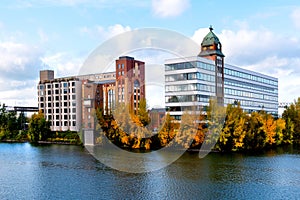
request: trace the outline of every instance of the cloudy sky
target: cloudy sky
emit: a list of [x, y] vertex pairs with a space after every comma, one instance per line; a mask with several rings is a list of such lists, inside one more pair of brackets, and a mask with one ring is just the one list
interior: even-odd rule
[[3, 0], [0, 5], [0, 102], [9, 105], [37, 106], [36, 86], [38, 82], [39, 70], [46, 69], [53, 69], [57, 77], [77, 74], [85, 60], [92, 51], [104, 42], [114, 36], [123, 32], [148, 27], [162, 28], [178, 32], [192, 39], [199, 44], [208, 32], [208, 27], [213, 24], [214, 30], [223, 44], [223, 51], [226, 57], [224, 62], [277, 77], [279, 81], [279, 101], [291, 102], [300, 96], [300, 0], [282, 0], [246, 1], [228, 0], [224, 1], [212, 0], [154, 0], [150, 1], [128, 0]]

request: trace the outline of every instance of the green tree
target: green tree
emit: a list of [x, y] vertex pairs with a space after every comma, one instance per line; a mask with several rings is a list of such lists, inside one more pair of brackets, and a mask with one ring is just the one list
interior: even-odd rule
[[294, 123], [292, 121], [288, 116], [285, 120], [285, 127], [283, 131], [283, 143], [286, 144], [292, 144], [293, 142], [294, 127]]
[[39, 111], [38, 114], [33, 114], [30, 120], [29, 125], [29, 132], [31, 140], [34, 143], [36, 143], [41, 140], [45, 140], [49, 137], [50, 137], [51, 130], [50, 129], [50, 122], [45, 119], [43, 114], [42, 111]]
[[148, 125], [150, 122], [150, 117], [148, 113], [146, 99], [144, 99], [144, 98], [140, 100], [139, 104], [138, 117], [140, 122], [141, 122], [144, 127]]
[[247, 132], [245, 136], [244, 141], [245, 150], [261, 150], [265, 147], [267, 135], [264, 126], [264, 120], [262, 116], [262, 115], [257, 112], [252, 112], [247, 124]]
[[292, 137], [292, 139], [294, 143], [300, 143], [300, 96], [297, 100], [288, 107], [287, 106], [284, 112], [282, 117], [285, 121], [287, 126], [285, 131], [284, 132], [285, 134], [289, 134], [286, 137], [290, 138], [286, 140], [290, 140]]

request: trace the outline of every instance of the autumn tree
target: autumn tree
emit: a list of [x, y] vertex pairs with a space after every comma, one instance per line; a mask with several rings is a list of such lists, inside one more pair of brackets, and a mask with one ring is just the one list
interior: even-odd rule
[[247, 132], [244, 139], [244, 149], [247, 150], [261, 150], [265, 147], [267, 134], [266, 133], [264, 125], [264, 120], [261, 115], [257, 112], [252, 112], [247, 123]]
[[207, 125], [207, 130], [205, 138], [205, 144], [211, 146], [211, 148], [215, 147], [216, 144], [219, 139], [225, 120], [226, 114], [226, 110], [223, 105], [218, 105], [217, 101], [214, 99], [210, 99], [208, 108], [207, 109], [207, 119], [206, 117]]
[[167, 113], [164, 118], [163, 120], [164, 122], [161, 129], [160, 130], [157, 135], [160, 142], [160, 146], [163, 147], [169, 144], [174, 137], [176, 133], [177, 127], [178, 129], [179, 124], [174, 121], [176, 120], [172, 117], [171, 117], [169, 113]]
[[275, 144], [276, 143], [275, 139], [276, 133], [276, 129], [277, 127], [276, 122], [271, 114], [267, 114], [267, 113], [263, 111], [259, 113], [262, 117], [263, 121], [263, 126], [266, 136], [266, 145], [271, 146]]
[[227, 107], [226, 112], [226, 116], [224, 125], [218, 142], [216, 146], [217, 149], [221, 151], [234, 151], [242, 149], [244, 145], [244, 138], [246, 134], [246, 115], [240, 105], [239, 101], [236, 105], [229, 104]]
[[284, 139], [284, 130], [286, 126], [286, 124], [284, 120], [280, 118], [278, 119], [277, 119], [275, 123], [276, 123], [276, 126], [275, 133], [276, 131], [275, 138], [276, 145], [282, 145], [280, 144], [285, 143], [284, 141], [285, 137]]
[[195, 112], [189, 111], [190, 112], [186, 112], [188, 111], [184, 112], [181, 118], [180, 126], [177, 134], [175, 137], [175, 142], [181, 147], [185, 149], [191, 148], [190, 147], [196, 135], [197, 131], [197, 120]]

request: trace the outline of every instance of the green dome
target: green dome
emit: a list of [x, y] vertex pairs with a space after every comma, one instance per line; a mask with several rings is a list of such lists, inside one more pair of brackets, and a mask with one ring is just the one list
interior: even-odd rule
[[213, 28], [211, 26], [210, 29], [209, 27], [210, 31], [204, 38], [201, 44], [203, 46], [211, 46], [211, 45], [220, 43], [220, 42], [217, 36], [212, 32]]

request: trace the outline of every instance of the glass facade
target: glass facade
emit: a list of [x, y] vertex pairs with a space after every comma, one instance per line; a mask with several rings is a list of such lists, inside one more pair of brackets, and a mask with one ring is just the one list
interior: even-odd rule
[[[167, 60], [165, 64], [165, 99], [166, 107], [174, 118], [180, 120], [183, 111], [196, 108], [201, 111], [205, 111], [205, 109], [208, 105], [210, 97], [216, 97], [216, 84], [215, 65], [214, 61], [209, 60], [197, 57], [192, 58]], [[224, 64], [224, 105], [233, 104], [237, 101], [241, 103], [242, 108], [246, 111], [250, 113], [254, 111], [258, 111], [263, 110], [276, 116], [278, 115], [278, 79], [273, 77], [264, 75], [253, 71], [247, 70], [235, 66]]]

